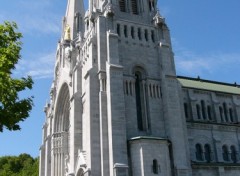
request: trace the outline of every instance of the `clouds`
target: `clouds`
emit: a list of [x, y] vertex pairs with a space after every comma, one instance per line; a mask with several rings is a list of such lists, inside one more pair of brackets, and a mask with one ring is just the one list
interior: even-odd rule
[[[0, 16], [0, 22], [4, 21], [5, 20], [12, 21], [16, 21], [18, 25], [21, 32], [33, 35], [40, 34], [46, 34], [48, 35], [53, 33], [58, 35], [61, 31], [61, 19], [63, 15], [61, 11], [57, 11], [54, 7], [55, 3], [54, 4], [55, 0], [50, 1], [50, 0], [35, 1], [33, 0], [26, 0], [24, 1], [17, 1], [14, 3], [14, 7], [9, 7], [7, 3], [5, 7], [5, 9], [1, 9]], [[18, 9], [16, 10], [14, 12], [14, 9]]]
[[216, 77], [217, 74], [219, 76], [224, 75], [228, 75], [230, 80], [230, 74], [232, 73], [233, 74], [238, 72], [240, 63], [240, 51], [239, 53], [235, 53], [211, 52], [202, 53], [200, 54], [190, 50], [182, 46], [180, 46], [176, 39], [173, 39], [173, 46], [175, 54], [175, 59], [177, 74], [182, 75], [192, 76], [196, 77], [197, 75], [205, 77]]
[[35, 79], [53, 78], [54, 63], [55, 61], [55, 52], [50, 52], [52, 53], [43, 54], [31, 59], [25, 60], [20, 60], [18, 64], [17, 63], [16, 68], [13, 73], [13, 74], [18, 77], [30, 75], [31, 76]]

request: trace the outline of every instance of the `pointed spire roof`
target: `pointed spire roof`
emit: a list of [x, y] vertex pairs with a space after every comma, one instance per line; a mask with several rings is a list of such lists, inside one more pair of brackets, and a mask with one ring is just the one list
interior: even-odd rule
[[[63, 34], [62, 36], [64, 40], [67, 35], [68, 37], [68, 39], [75, 39], [77, 36], [78, 28], [80, 31], [82, 28], [82, 30], [84, 29], [83, 24], [83, 20], [80, 20], [84, 18], [84, 15], [85, 13], [83, 0], [68, 0], [67, 9], [66, 8], [66, 13], [63, 24]], [[70, 34], [65, 34], [66, 32]], [[81, 27], [79, 26], [83, 26]], [[80, 29], [79, 28], [80, 27]]]

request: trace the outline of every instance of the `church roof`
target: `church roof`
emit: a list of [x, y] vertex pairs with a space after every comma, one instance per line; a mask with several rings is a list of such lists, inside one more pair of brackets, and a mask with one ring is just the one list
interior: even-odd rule
[[181, 87], [188, 88], [197, 89], [210, 91], [226, 93], [233, 94], [239, 94], [240, 96], [240, 85], [234, 84], [225, 83], [213, 81], [201, 79], [199, 78], [192, 78], [188, 77], [178, 76], [177, 78], [181, 84], [183, 86]]

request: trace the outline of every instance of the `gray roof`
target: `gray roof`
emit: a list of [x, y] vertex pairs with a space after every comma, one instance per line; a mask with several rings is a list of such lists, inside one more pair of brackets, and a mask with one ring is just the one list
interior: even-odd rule
[[180, 77], [180, 76], [176, 79], [178, 79], [182, 86], [182, 87], [196, 89], [206, 90], [210, 91], [226, 93], [233, 94], [239, 94], [240, 96], [240, 86], [236, 84], [230, 84], [218, 82], [206, 80], [204, 80], [197, 78], [198, 79], [186, 77]]

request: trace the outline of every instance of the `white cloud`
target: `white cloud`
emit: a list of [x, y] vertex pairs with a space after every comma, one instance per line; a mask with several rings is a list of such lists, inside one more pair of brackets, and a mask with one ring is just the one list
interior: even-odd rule
[[34, 79], [51, 78], [53, 77], [54, 64], [55, 60], [55, 52], [54, 52], [47, 54], [39, 56], [39, 57], [31, 59], [32, 60], [20, 60], [18, 64], [17, 63], [16, 68], [14, 71], [14, 75], [18, 76], [25, 76], [29, 75], [33, 77]]
[[174, 47], [175, 57], [176, 69], [179, 75], [197, 76], [197, 75], [206, 77], [209, 75], [219, 75], [228, 74], [232, 72], [236, 72], [239, 70], [240, 60], [240, 53], [220, 53], [222, 52], [215, 53], [211, 53], [197, 54], [185, 48], [178, 44], [178, 42], [174, 39], [172, 39]]
[[20, 29], [24, 31], [22, 32], [29, 32], [32, 34], [36, 34], [36, 32], [39, 32], [47, 34], [54, 33], [58, 34], [61, 32], [61, 28], [59, 20], [56, 18], [55, 18], [52, 16], [48, 18], [44, 17], [35, 17], [25, 16], [23, 22], [22, 20], [19, 26]]
[[2, 9], [1, 8], [0, 21], [1, 22], [5, 20], [18, 22], [17, 23], [21, 32], [26, 33], [34, 34], [35, 35], [40, 33], [41, 34], [51, 34], [49, 33], [59, 34], [61, 31], [61, 21], [62, 15], [53, 11], [55, 3], [55, 2], [48, 0], [36, 1], [32, 0], [22, 1], [24, 0], [16, 2], [15, 6], [20, 7], [18, 10], [10, 12], [6, 10]]

